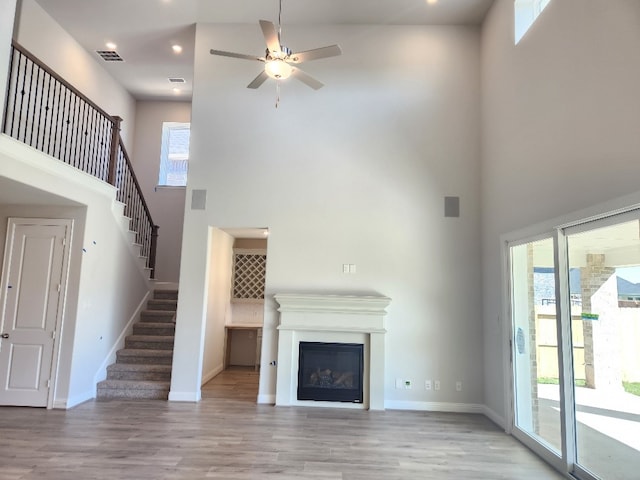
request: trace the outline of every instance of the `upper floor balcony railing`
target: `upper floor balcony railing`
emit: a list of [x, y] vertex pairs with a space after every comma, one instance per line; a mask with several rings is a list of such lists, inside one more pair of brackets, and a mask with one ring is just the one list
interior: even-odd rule
[[6, 107], [2, 127], [2, 132], [28, 145], [115, 186], [117, 190], [117, 200], [125, 204], [124, 214], [131, 219], [130, 229], [136, 233], [136, 243], [141, 244], [141, 255], [147, 258], [146, 263], [154, 279], [156, 243], [158, 227], [154, 223], [120, 136], [120, 118], [111, 116], [21, 46], [13, 42], [8, 85], [6, 96]]

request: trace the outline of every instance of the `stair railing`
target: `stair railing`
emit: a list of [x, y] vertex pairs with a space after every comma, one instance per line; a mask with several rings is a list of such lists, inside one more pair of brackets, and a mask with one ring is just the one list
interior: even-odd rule
[[131, 219], [130, 229], [136, 233], [136, 242], [140, 245], [141, 255], [146, 257], [146, 267], [150, 269], [150, 277], [155, 279], [155, 264], [158, 227], [153, 221], [120, 135], [121, 118], [111, 116], [42, 62], [17, 43], [13, 42], [2, 132], [36, 149], [117, 187], [117, 200], [125, 204], [125, 215]]

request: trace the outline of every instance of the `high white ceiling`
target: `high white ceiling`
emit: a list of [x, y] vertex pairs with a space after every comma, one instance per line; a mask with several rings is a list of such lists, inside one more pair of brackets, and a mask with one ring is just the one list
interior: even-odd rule
[[[277, 21], [279, 0], [36, 0], [46, 11], [89, 52], [97, 56], [94, 51], [105, 48], [105, 42], [111, 41], [117, 44], [117, 51], [126, 61], [105, 63], [104, 68], [137, 99], [190, 99], [192, 85], [195, 29], [195, 23], [254, 23], [259, 30], [258, 19]], [[439, 0], [434, 4], [428, 4], [426, 0], [283, 0], [282, 24], [368, 24], [415, 25], [480, 24], [494, 0]], [[179, 97], [174, 95], [168, 77], [179, 77], [187, 80]], [[174, 54], [170, 48], [176, 42], [185, 48], [181, 55]]]

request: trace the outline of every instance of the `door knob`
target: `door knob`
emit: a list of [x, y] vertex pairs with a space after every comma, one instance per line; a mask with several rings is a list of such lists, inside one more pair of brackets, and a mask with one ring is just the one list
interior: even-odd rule
[[8, 333], [4, 333], [0, 335], [0, 338], [7, 339], [9, 338], [9, 334]]

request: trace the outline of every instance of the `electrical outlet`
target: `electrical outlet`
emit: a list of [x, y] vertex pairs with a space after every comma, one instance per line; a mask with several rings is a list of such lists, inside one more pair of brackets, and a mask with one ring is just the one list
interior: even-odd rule
[[432, 381], [430, 380], [425, 380], [425, 390], [432, 390]]
[[435, 380], [434, 383], [434, 388], [437, 392], [438, 390], [439, 392], [441, 385], [439, 380]]
[[462, 381], [456, 381], [456, 391], [460, 392], [461, 390], [462, 392]]
[[399, 378], [398, 377], [395, 381], [395, 387], [396, 389], [400, 389], [404, 388], [404, 380]]
[[404, 383], [404, 388], [407, 389], [412, 389], [412, 384], [411, 380], [405, 380]]

